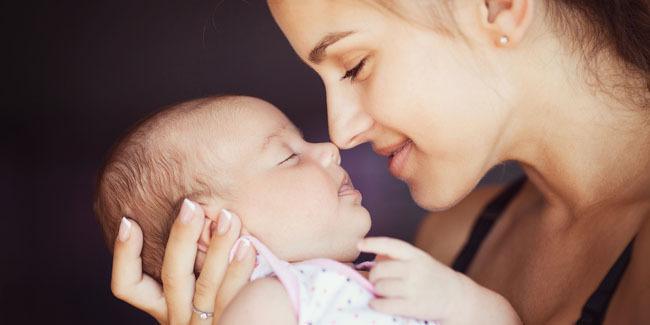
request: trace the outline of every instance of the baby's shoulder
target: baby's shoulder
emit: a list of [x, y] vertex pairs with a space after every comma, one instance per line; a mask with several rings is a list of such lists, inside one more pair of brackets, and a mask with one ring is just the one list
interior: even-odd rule
[[219, 324], [253, 324], [257, 323], [270, 324], [297, 324], [293, 308], [286, 290], [278, 279], [274, 277], [267, 277], [258, 279], [247, 284], [235, 297], [230, 303], [222, 315]]

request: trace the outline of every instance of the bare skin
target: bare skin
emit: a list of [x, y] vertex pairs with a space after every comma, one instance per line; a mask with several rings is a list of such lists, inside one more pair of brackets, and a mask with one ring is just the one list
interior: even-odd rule
[[[531, 181], [497, 224], [478, 253], [468, 275], [478, 283], [505, 297], [526, 324], [572, 323], [577, 319], [581, 307], [628, 242], [636, 236], [633, 257], [608, 310], [606, 323], [650, 323], [650, 269], [646, 257], [650, 252], [650, 134], [648, 109], [608, 96], [617, 89], [599, 89], [584, 68], [583, 51], [567, 48], [566, 33], [556, 33], [546, 19], [544, 1], [526, 0], [454, 0], [456, 26], [465, 37], [449, 37], [381, 9], [377, 1], [339, 0], [268, 0], [273, 15], [299, 57], [320, 75], [326, 88], [331, 141], [344, 150], [368, 141], [379, 154], [388, 155], [398, 146], [411, 144], [408, 159], [394, 174], [407, 183], [417, 204], [434, 212], [420, 229], [419, 244], [448, 265], [460, 249], [479, 210], [499, 189], [471, 191], [490, 168], [508, 160], [520, 161]], [[187, 281], [170, 281], [165, 295], [161, 299], [159, 286], [139, 291], [140, 284], [122, 279], [140, 279], [138, 240], [128, 240], [115, 250], [123, 255], [125, 263], [116, 263], [113, 288], [117, 296], [164, 321], [175, 318], [189, 321], [194, 284], [190, 262], [181, 270]], [[636, 81], [636, 75], [622, 70], [615, 57], [599, 57], [597, 72], [605, 86]], [[327, 34], [354, 32], [325, 50], [309, 53]], [[197, 240], [188, 234], [185, 239], [170, 241], [189, 260], [194, 258], [196, 247], [181, 248]], [[217, 297], [217, 306], [226, 304], [232, 296], [216, 294], [221, 282], [211, 283], [207, 302]], [[229, 279], [245, 279], [250, 267], [240, 267], [236, 277], [226, 275], [224, 283], [237, 282]], [[465, 313], [482, 314], [489, 301]], [[413, 16], [426, 12], [421, 8], [411, 8]], [[501, 47], [499, 39], [507, 35], [509, 42]], [[209, 263], [221, 270], [219, 260]], [[439, 1], [403, 2], [433, 4]]]
[[[455, 23], [465, 37], [449, 37], [385, 10], [375, 1], [268, 1], [273, 15], [299, 57], [319, 74], [326, 88], [331, 139], [341, 148], [350, 148], [368, 141], [379, 154], [389, 155], [396, 145], [409, 145], [410, 151], [402, 156], [404, 163], [391, 172], [407, 184], [416, 203], [433, 212], [419, 230], [418, 245], [449, 265], [464, 242], [481, 207], [500, 190], [493, 188], [472, 191], [482, 176], [492, 167], [509, 160], [519, 161], [531, 181], [492, 230], [467, 274], [476, 282], [507, 298], [526, 324], [571, 323], [578, 319], [582, 306], [631, 239], [636, 236], [633, 258], [610, 306], [606, 322], [648, 323], [650, 299], [649, 267], [642, 257], [650, 255], [650, 172], [650, 111], [608, 85], [636, 83], [638, 75], [623, 72], [615, 56], [602, 52], [595, 71], [602, 83], [595, 83], [592, 74], [586, 70], [581, 51], [568, 49], [565, 34], [557, 34], [548, 20], [544, 1], [524, 0], [497, 1], [459, 0], [454, 5]], [[329, 47], [321, 60], [313, 60], [312, 49], [323, 36], [343, 31], [355, 31]], [[418, 17], [425, 7], [405, 11], [407, 17]], [[501, 34], [510, 37], [506, 46], [498, 44]], [[648, 98], [642, 86], [634, 95]], [[355, 78], [347, 78], [352, 70]]]
[[[504, 295], [520, 313], [526, 314], [529, 323], [564, 324], [573, 322], [578, 318], [584, 303], [593, 292], [628, 243], [631, 232], [636, 235], [631, 261], [608, 308], [605, 324], [641, 324], [650, 320], [650, 314], [646, 307], [650, 301], [650, 262], [646, 257], [650, 252], [650, 223], [645, 209], [630, 211], [626, 218], [637, 219], [645, 213], [642, 225], [633, 224], [629, 231], [614, 231], [578, 223], [563, 229], [553, 229], [551, 225], [542, 228], [539, 224], [550, 217], [543, 215], [544, 204], [542, 195], [532, 183], [528, 182], [502, 215], [478, 252], [467, 274], [480, 284]], [[455, 208], [442, 212], [432, 213], [424, 219], [417, 235], [416, 245], [449, 266], [464, 244], [476, 217], [489, 200], [503, 190], [502, 186], [477, 189]], [[627, 213], [622, 209], [616, 215], [622, 217]], [[563, 279], [553, 286], [553, 279]], [[585, 249], [586, 242], [593, 246]], [[537, 254], [527, 254], [534, 249]], [[445, 244], [439, 245], [435, 239]], [[535, 295], [525, 294], [534, 291]], [[541, 238], [553, 238], [548, 241]]]

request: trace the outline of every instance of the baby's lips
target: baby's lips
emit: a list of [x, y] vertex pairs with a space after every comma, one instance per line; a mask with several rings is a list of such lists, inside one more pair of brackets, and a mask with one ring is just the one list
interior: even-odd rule
[[374, 261], [367, 261], [354, 265], [354, 268], [357, 270], [368, 271], [377, 263]]
[[339, 188], [339, 192], [338, 190], [339, 195], [351, 191], [356, 190], [356, 189], [352, 183], [351, 179], [347, 173], [346, 173]]

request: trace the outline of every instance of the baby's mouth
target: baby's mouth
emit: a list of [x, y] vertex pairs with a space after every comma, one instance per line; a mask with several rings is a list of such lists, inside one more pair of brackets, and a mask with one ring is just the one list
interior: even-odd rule
[[358, 193], [358, 192], [352, 183], [349, 176], [345, 174], [339, 189], [338, 194], [340, 196], [344, 196]]

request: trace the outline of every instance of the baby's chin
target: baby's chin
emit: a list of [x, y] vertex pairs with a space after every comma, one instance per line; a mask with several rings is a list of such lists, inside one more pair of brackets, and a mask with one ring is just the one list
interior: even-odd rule
[[333, 236], [327, 240], [329, 244], [324, 247], [320, 245], [318, 249], [310, 252], [310, 257], [305, 259], [318, 258], [326, 258], [342, 262], [352, 262], [356, 260], [361, 253], [357, 248], [357, 244], [365, 237], [366, 231], [357, 235], [349, 236]]
[[341, 261], [343, 262], [353, 262], [358, 259], [361, 254], [361, 252], [357, 249], [355, 247], [354, 253], [349, 255], [349, 257]]
[[360, 255], [362, 253], [358, 250], [357, 245], [365, 236], [367, 234], [367, 230], [357, 237], [352, 238], [340, 239], [339, 243], [345, 243], [334, 256], [331, 257], [331, 258], [341, 262], [352, 262], [356, 260]]

